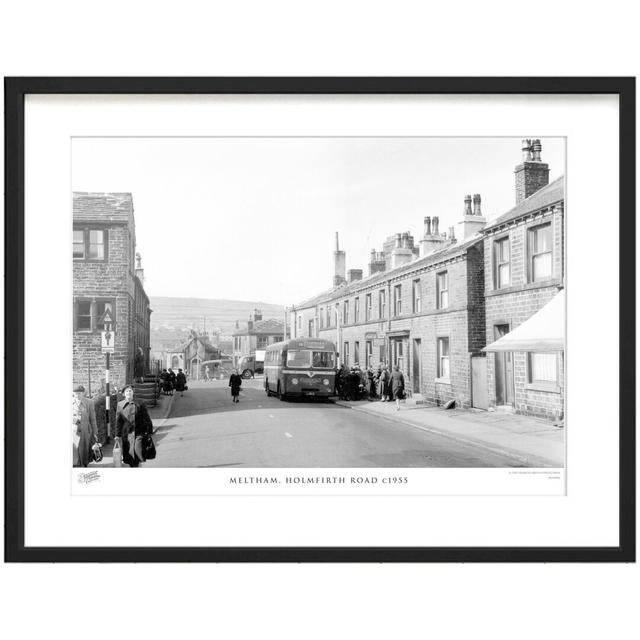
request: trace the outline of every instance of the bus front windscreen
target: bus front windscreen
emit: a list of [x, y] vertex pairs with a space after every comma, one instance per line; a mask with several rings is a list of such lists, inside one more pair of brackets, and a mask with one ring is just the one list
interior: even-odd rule
[[287, 367], [296, 368], [334, 368], [334, 364], [335, 360], [333, 352], [327, 351], [295, 350], [289, 350], [287, 354]]
[[334, 354], [333, 352], [323, 351], [312, 351], [312, 366], [315, 368], [334, 368], [335, 365]]

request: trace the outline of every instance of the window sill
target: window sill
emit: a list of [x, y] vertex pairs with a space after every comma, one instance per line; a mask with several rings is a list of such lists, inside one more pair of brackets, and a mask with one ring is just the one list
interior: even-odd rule
[[560, 387], [556, 383], [550, 382], [532, 382], [525, 385], [525, 390], [531, 391], [535, 391], [560, 394]]
[[562, 280], [556, 277], [551, 278], [534, 282], [524, 282], [518, 285], [511, 285], [498, 289], [494, 289], [490, 291], [486, 291], [486, 297], [490, 297], [513, 293], [517, 293], [523, 291], [533, 290], [543, 288], [556, 287], [561, 288], [563, 284]]
[[451, 385], [451, 379], [449, 378], [445, 378], [442, 377], [434, 379], [434, 382], [440, 384], [444, 384]]

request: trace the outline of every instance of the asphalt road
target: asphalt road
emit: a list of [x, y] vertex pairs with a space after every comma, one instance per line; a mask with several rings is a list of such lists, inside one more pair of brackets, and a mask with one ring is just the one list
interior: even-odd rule
[[145, 462], [144, 467], [271, 467], [275, 468], [310, 467], [326, 468], [391, 467], [508, 467], [517, 466], [513, 459], [414, 428], [340, 406], [311, 399], [284, 401], [265, 395], [261, 379], [243, 381], [239, 404], [232, 403], [227, 381], [189, 382], [189, 389], [182, 398], [177, 393], [167, 420], [156, 432], [157, 459]]

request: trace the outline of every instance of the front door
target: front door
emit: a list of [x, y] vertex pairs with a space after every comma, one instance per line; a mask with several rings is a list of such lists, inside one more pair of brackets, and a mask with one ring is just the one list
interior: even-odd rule
[[419, 394], [421, 385], [421, 339], [413, 339], [413, 390], [414, 394]]
[[[496, 400], [497, 405], [501, 405], [514, 406], [513, 362], [513, 352], [496, 352], [495, 357]], [[494, 328], [494, 339], [497, 340], [509, 332], [509, 325], [496, 325]]]
[[393, 339], [392, 342], [392, 366], [398, 366], [400, 371], [406, 374], [407, 373], [404, 369], [404, 345], [402, 339]]

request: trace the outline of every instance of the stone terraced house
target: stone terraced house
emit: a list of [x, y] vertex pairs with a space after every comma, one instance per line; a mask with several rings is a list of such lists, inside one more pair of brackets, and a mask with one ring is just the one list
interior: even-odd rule
[[416, 401], [439, 407], [453, 399], [459, 408], [500, 409], [553, 419], [562, 418], [564, 399], [564, 333], [554, 343], [553, 350], [541, 339], [527, 351], [505, 351], [491, 344], [537, 314], [564, 286], [564, 177], [548, 184], [548, 166], [540, 161], [541, 141], [526, 140], [524, 145], [525, 161], [516, 167], [516, 207], [487, 224], [481, 210], [481, 195], [465, 196], [461, 240], [456, 240], [452, 227], [447, 234], [439, 232], [439, 217], [424, 217], [424, 234], [417, 244], [408, 232], [395, 234], [385, 240], [382, 252], [372, 251], [366, 278], [361, 269], [346, 270], [345, 252], [340, 250], [336, 233], [333, 287], [290, 308], [291, 337], [319, 337], [335, 342], [341, 364], [376, 368], [378, 364], [398, 365], [405, 374], [407, 389]]
[[[485, 301], [487, 345], [487, 377], [489, 405], [499, 409], [561, 421], [564, 416], [564, 294], [565, 274], [564, 175], [548, 184], [549, 167], [540, 160], [540, 140], [523, 141], [523, 162], [516, 167], [516, 206], [483, 229], [485, 264]], [[525, 327], [544, 317], [548, 321], [544, 323], [538, 322], [534, 331], [525, 336]], [[557, 310], [551, 318], [550, 308]]]
[[149, 364], [150, 334], [150, 316], [149, 299], [144, 290], [144, 274], [136, 251], [135, 220], [131, 193], [97, 193], [75, 192], [73, 196], [73, 384], [84, 384], [88, 394], [104, 390], [106, 357], [102, 350], [102, 332], [108, 319], [112, 320], [111, 327], [115, 335], [114, 351], [110, 358], [110, 382], [119, 388], [133, 381], [134, 356], [141, 347], [147, 367]]

